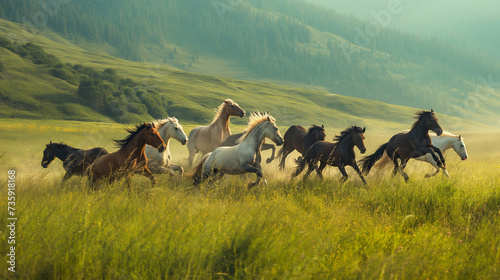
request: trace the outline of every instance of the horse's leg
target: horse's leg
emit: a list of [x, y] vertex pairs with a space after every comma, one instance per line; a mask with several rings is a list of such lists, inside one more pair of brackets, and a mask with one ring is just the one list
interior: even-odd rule
[[399, 169], [398, 156], [399, 155], [394, 155], [392, 159], [394, 166], [394, 167], [393, 171], [392, 176], [395, 176], [397, 173]]
[[249, 183], [248, 188], [250, 188], [258, 184], [262, 178], [263, 176], [261, 169], [255, 167], [249, 164], [247, 164], [242, 167], [242, 169], [245, 171], [249, 173], [254, 173], [257, 175], [257, 179], [255, 182], [251, 183]]
[[62, 181], [63, 183], [69, 179], [72, 175], [72, 174], [68, 172], [67, 171], [63, 177]]
[[184, 173], [184, 169], [179, 165], [170, 164], [170, 168], [175, 172], [179, 172], [179, 173], [181, 177]]
[[430, 147], [433, 151], [439, 155], [441, 163], [442, 163], [442, 166], [439, 165], [439, 162], [435, 161], [438, 163], [438, 166], [444, 169], [445, 169], [445, 160], [442, 153], [440, 149], [433, 145], [430, 146]]
[[341, 163], [339, 163], [338, 168], [342, 174], [342, 182], [345, 182], [348, 178], [348, 174], [346, 172], [345, 168], [345, 164]]
[[435, 172], [431, 174], [431, 173], [426, 174], [425, 177], [427, 178], [435, 176], [440, 170], [437, 165], [435, 161], [433, 160], [431, 155], [426, 154], [425, 157], [425, 162], [427, 162], [432, 165], [435, 169]]
[[142, 170], [142, 174], [150, 179], [152, 183], [152, 187], [155, 187], [157, 183], [157, 179], [151, 172], [148, 168], [147, 166], [144, 166]]
[[[306, 173], [303, 177], [303, 180], [307, 179], [307, 178], [310, 174], [312, 171], [316, 169], [316, 165], [317, 161], [315, 160], [311, 160], [311, 161], [307, 163], [308, 167], [308, 169]], [[321, 179], [322, 178], [321, 175], [318, 174], [318, 177], [319, 175]], [[303, 160], [305, 160], [304, 158]]]
[[279, 166], [279, 168], [282, 172], [285, 168], [285, 164], [287, 156], [292, 152], [288, 150], [288, 147], [283, 147], [282, 149], [284, 150], [283, 153]]
[[315, 167], [318, 177], [319, 176], [322, 180], [323, 178], [322, 172], [327, 165], [327, 163], [322, 161], [320, 161], [320, 163], [319, 167], [316, 167], [316, 164]]
[[272, 150], [272, 154], [266, 161], [267, 164], [271, 163], [274, 160], [275, 156], [275, 152], [276, 148], [275, 145], [271, 144], [263, 144], [261, 151], [264, 150], [272, 149], [270, 150]]
[[358, 174], [362, 180], [362, 181], [365, 185], [367, 184], [362, 174], [362, 173], [357, 164], [356, 161], [353, 161], [351, 164], [351, 165]]
[[409, 177], [405, 171], [404, 173], [404, 168], [405, 168], [407, 163], [409, 159], [403, 159], [400, 167], [399, 168], [400, 173], [404, 178], [406, 183], [409, 179]]

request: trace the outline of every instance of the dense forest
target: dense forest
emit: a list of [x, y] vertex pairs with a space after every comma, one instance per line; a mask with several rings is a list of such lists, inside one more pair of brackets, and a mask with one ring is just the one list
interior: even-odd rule
[[461, 100], [474, 90], [477, 77], [500, 73], [500, 68], [478, 54], [436, 41], [389, 29], [381, 28], [374, 36], [365, 36], [365, 45], [355, 46], [360, 31], [367, 30], [367, 23], [352, 17], [341, 15], [331, 10], [311, 4], [303, 0], [219, 0], [215, 1], [155, 0], [134, 1], [130, 0], [111, 0], [107, 1], [87, 0], [60, 1], [14, 0], [4, 0], [0, 10], [0, 17], [25, 24], [35, 29], [49, 28], [76, 42], [82, 40], [111, 45], [117, 50], [119, 57], [141, 61], [149, 45], [161, 46], [166, 43], [172, 43], [195, 52], [207, 53], [239, 61], [252, 71], [267, 77], [329, 88], [332, 92], [397, 104], [439, 109], [445, 108], [449, 98]]

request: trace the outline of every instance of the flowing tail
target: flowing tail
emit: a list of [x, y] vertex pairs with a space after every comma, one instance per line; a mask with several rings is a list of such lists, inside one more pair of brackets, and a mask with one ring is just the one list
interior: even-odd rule
[[362, 170], [363, 174], [368, 175], [368, 174], [375, 163], [377, 161], [383, 156], [387, 147], [388, 143], [386, 143], [381, 146], [377, 150], [373, 155], [367, 156], [360, 160], [360, 161], [362, 165]]
[[306, 163], [306, 162], [305, 158], [301, 157], [298, 158], [294, 160], [297, 165], [297, 166], [293, 174], [292, 173], [292, 178], [293, 178], [297, 176], [304, 170]]
[[211, 153], [208, 153], [200, 159], [200, 160], [192, 169], [190, 173], [185, 173], [186, 176], [191, 178], [195, 179], [195, 183], [200, 183], [201, 179], [202, 172], [203, 166], [206, 160]]

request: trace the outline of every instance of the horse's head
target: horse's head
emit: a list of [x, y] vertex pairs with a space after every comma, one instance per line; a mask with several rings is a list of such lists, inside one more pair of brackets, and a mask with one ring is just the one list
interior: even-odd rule
[[459, 135], [453, 143], [453, 148], [455, 152], [459, 155], [462, 160], [466, 160], [468, 158], [468, 154], [466, 149], [465, 144], [461, 135]]
[[365, 126], [364, 128], [354, 126], [354, 129], [352, 137], [352, 142], [353, 142], [355, 146], [357, 146], [361, 153], [362, 154], [364, 154], [366, 152], [366, 148], [364, 142], [365, 136], [364, 138], [364, 133], [366, 130]]
[[265, 123], [265, 127], [264, 136], [270, 139], [274, 142], [275, 142], [277, 146], [281, 146], [284, 142], [284, 141], [275, 122], [275, 120], [272, 116], [268, 115], [267, 116], [267, 122]]
[[167, 134], [168, 136], [173, 138], [180, 142], [183, 145], [187, 144], [188, 138], [184, 131], [182, 126], [179, 123], [175, 117], [174, 116], [171, 120], [170, 125], [167, 130]]
[[307, 137], [311, 137], [311, 140], [313, 140], [313, 142], [322, 141], [324, 141], [326, 137], [326, 135], [325, 130], [323, 125], [319, 126], [315, 125], [313, 125], [308, 129], [307, 136]]
[[229, 115], [230, 116], [238, 116], [241, 118], [245, 116], [245, 111], [236, 103], [230, 99], [225, 99], [227, 100], [224, 100], [225, 105], [224, 107]]
[[47, 168], [52, 161], [54, 160], [55, 156], [55, 154], [53, 150], [53, 146], [51, 140], [49, 144], [46, 144], [46, 147], [43, 153], [43, 156], [41, 164], [43, 168]]
[[145, 125], [143, 129], [144, 134], [144, 141], [148, 144], [158, 149], [158, 150], [161, 154], [166, 148], [166, 146], [164, 142], [156, 128], [154, 124], [148, 124], [144, 123], [144, 125]]
[[424, 122], [424, 123], [428, 130], [432, 130], [434, 132], [439, 136], [443, 134], [443, 130], [439, 124], [438, 121], [437, 117], [435, 115], [433, 110], [431, 108], [431, 111], [422, 111], [419, 115], [419, 120]]

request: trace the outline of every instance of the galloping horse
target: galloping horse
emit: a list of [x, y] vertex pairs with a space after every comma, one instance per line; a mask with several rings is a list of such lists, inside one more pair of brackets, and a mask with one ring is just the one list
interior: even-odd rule
[[[402, 132], [395, 135], [388, 142], [384, 144], [373, 154], [362, 159], [363, 169], [363, 174], [368, 174], [375, 163], [382, 157], [385, 151], [390, 156], [394, 164], [393, 176], [399, 171], [406, 181], [410, 178], [403, 170], [410, 158], [417, 158], [429, 153], [439, 168], [445, 168], [444, 159], [440, 149], [433, 145], [429, 134], [429, 130], [433, 131], [439, 136], [444, 132], [440, 126], [433, 110], [429, 111], [416, 112], [416, 117], [417, 121], [412, 125], [410, 132]], [[398, 159], [401, 159], [401, 166], [399, 167]], [[436, 152], [440, 158], [435, 155]]]
[[[238, 144], [238, 139], [239, 139], [243, 136], [244, 132], [236, 134], [233, 134], [226, 138], [226, 140], [219, 146], [234, 146]], [[261, 147], [261, 152], [265, 150], [272, 149], [272, 153], [271, 156], [265, 162], [269, 164], [274, 159], [275, 155], [275, 149], [276, 151], [275, 145], [271, 144], [268, 144], [264, 142]]]
[[190, 132], [189, 137], [190, 140], [187, 145], [189, 153], [188, 165], [192, 166], [193, 161], [195, 154], [201, 151], [203, 155], [212, 151], [219, 147], [222, 142], [231, 134], [229, 127], [229, 117], [234, 116], [245, 117], [245, 111], [236, 103], [229, 99], [225, 99], [216, 111], [216, 114], [212, 122], [207, 126], [200, 126], [195, 128]]
[[248, 185], [249, 188], [258, 184], [263, 176], [262, 171], [259, 167], [261, 163], [257, 161], [260, 157], [260, 150], [265, 138], [269, 138], [279, 146], [283, 144], [283, 140], [273, 117], [268, 114], [257, 113], [253, 113], [250, 117], [249, 123], [244, 134], [239, 140], [239, 144], [231, 147], [219, 147], [212, 152], [204, 156], [194, 168], [190, 177], [195, 178], [195, 184], [198, 184], [204, 180], [212, 174], [216, 174], [219, 178], [225, 174], [236, 175], [243, 174], [249, 172], [256, 173], [257, 177], [256, 181]]
[[286, 158], [292, 151], [296, 150], [304, 156], [307, 150], [316, 142], [325, 140], [326, 135], [323, 124], [322, 126], [313, 125], [307, 130], [303, 127], [299, 125], [293, 125], [288, 128], [284, 135], [284, 144], [278, 153], [278, 155], [281, 159], [279, 166], [280, 170], [283, 170], [285, 167]]
[[75, 175], [83, 176], [85, 169], [89, 167], [95, 160], [97, 158], [108, 153], [105, 149], [98, 147], [92, 149], [86, 150], [74, 148], [70, 146], [63, 143], [53, 143], [50, 140], [50, 144], [46, 144], [46, 147], [43, 153], [43, 158], [41, 164], [43, 168], [48, 168], [49, 165], [56, 157], [63, 161], [63, 167], [66, 171], [62, 181], [64, 181]]
[[169, 148], [170, 137], [178, 141], [183, 145], [187, 144], [188, 139], [177, 119], [173, 117], [161, 120], [157, 120], [153, 122], [166, 146], [165, 150], [161, 152], [149, 145], [147, 145], [145, 150], [148, 161], [148, 169], [155, 174], [168, 173], [173, 176], [175, 171], [178, 171], [182, 175], [184, 171], [182, 167], [171, 163], [172, 160]]
[[114, 140], [120, 148], [118, 151], [97, 158], [94, 162], [84, 173], [91, 177], [91, 188], [94, 189], [95, 184], [98, 180], [106, 178], [110, 184], [116, 179], [121, 177], [126, 176], [129, 189], [131, 189], [131, 179], [134, 173], [141, 173], [151, 179], [153, 187], [157, 180], [147, 167], [147, 160], [145, 150], [147, 144], [157, 148], [159, 152], [163, 152], [166, 147], [164, 142], [155, 128], [153, 124], [148, 124], [144, 123], [131, 130], [125, 130], [130, 134], [122, 140]]
[[[444, 153], [448, 149], [452, 148], [461, 159], [462, 160], [466, 160], [468, 157], [468, 155], [465, 144], [461, 135], [455, 135], [449, 132], [444, 131], [442, 135], [438, 136], [434, 133], [430, 133], [432, 143]], [[431, 174], [426, 174], [425, 177], [432, 177], [438, 174], [440, 170], [436, 163], [430, 154], [426, 154], [415, 159], [417, 160], [427, 162], [435, 168], [435, 172]], [[390, 162], [390, 157], [385, 153], [381, 160], [373, 167], [381, 168]], [[442, 168], [444, 174], [449, 177], [448, 171], [444, 168]]]
[[354, 146], [358, 147], [361, 153], [365, 153], [366, 149], [364, 143], [364, 133], [366, 129], [355, 126], [352, 126], [342, 131], [340, 135], [333, 138], [334, 142], [320, 141], [316, 142], [308, 149], [303, 158], [297, 160], [297, 167], [291, 178], [298, 176], [302, 172], [307, 162], [309, 168], [304, 176], [306, 179], [316, 166], [316, 164], [319, 160], [320, 165], [316, 170], [319, 177], [323, 179], [322, 172], [327, 165], [333, 166], [337, 166], [343, 176], [341, 180], [346, 181], [348, 176], [345, 170], [345, 166], [349, 166], [353, 167], [360, 177], [364, 184], [367, 184], [356, 162], [355, 157]]

